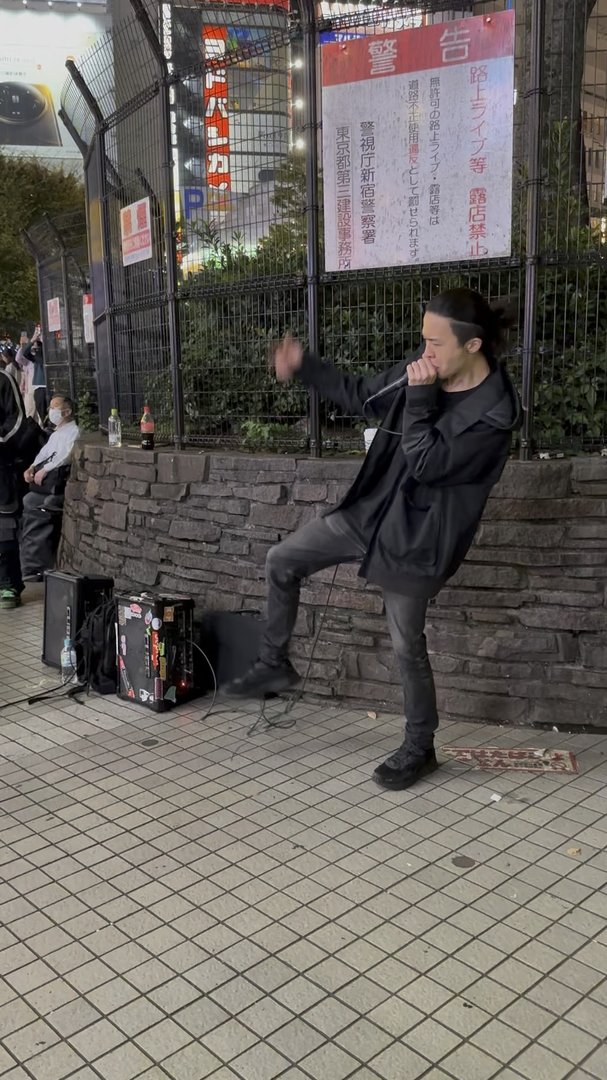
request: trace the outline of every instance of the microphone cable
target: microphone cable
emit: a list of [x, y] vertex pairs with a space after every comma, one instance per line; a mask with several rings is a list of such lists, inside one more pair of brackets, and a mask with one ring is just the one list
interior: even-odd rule
[[[50, 699], [57, 694], [57, 698], [72, 697], [86, 689], [86, 683], [80, 685], [78, 667], [72, 666], [72, 673], [67, 680], [24, 697], [17, 699], [0, 703], [0, 710], [24, 704], [30, 705]], [[98, 615], [115, 602], [113, 597], [89, 612], [80, 629], [74, 636], [72, 640], [73, 645], [79, 642], [86, 630], [88, 630], [92, 619]], [[73, 685], [69, 685], [74, 683], [74, 678], [78, 681]]]
[[[367, 410], [371, 402], [387, 394], [400, 389], [404, 386], [408, 385], [408, 374], [406, 370], [402, 376], [365, 400], [362, 409], [362, 414], [364, 419], [371, 422], [372, 418], [367, 415]], [[381, 431], [386, 434], [395, 435], [402, 439], [403, 434], [402, 430], [398, 432], [384, 428], [381, 424], [375, 431]]]
[[296, 726], [296, 718], [289, 715], [302, 698], [305, 692], [316, 650], [324, 624], [340, 564], [335, 564], [335, 567], [325, 602], [321, 614], [318, 628], [314, 637], [304, 676], [300, 686], [293, 692], [282, 710], [275, 716], [267, 716], [267, 698], [262, 701], [257, 718], [247, 732], [248, 737], [256, 734], [259, 727], [264, 724], [263, 730], [273, 729], [288, 729]]

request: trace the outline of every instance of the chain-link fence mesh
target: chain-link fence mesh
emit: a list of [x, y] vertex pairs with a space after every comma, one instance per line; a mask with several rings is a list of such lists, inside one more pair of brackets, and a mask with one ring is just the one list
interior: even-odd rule
[[[534, 120], [533, 26], [537, 27], [538, 0], [427, 0], [374, 5], [320, 3], [312, 23], [302, 8], [285, 4], [132, 1], [115, 27], [78, 65], [63, 94], [63, 109], [87, 145], [96, 149], [87, 162], [89, 186], [100, 198], [99, 237], [91, 237], [104, 287], [94, 297], [96, 323], [109, 329], [98, 359], [103, 414], [117, 403], [127, 429], [136, 425], [145, 398], [155, 414], [160, 438], [201, 444], [293, 450], [334, 449], [361, 448], [360, 424], [322, 406], [318, 433], [307, 393], [297, 385], [278, 386], [267, 364], [274, 343], [287, 329], [307, 339], [311, 315], [321, 351], [349, 371], [378, 371], [419, 343], [423, 302], [440, 289], [456, 283], [468, 283], [490, 297], [519, 297], [519, 327], [511, 335], [507, 361], [517, 381], [523, 384], [523, 362], [534, 367], [534, 444], [541, 449], [576, 450], [601, 446], [607, 441], [607, 296], [603, 281], [607, 220], [604, 206], [607, 99], [607, 0], [543, 0], [541, 120]], [[475, 15], [488, 15], [514, 7], [516, 16], [512, 256], [507, 258], [327, 274], [323, 260], [324, 219], [306, 166], [320, 116], [313, 116], [309, 65], [324, 41], [379, 33]], [[144, 262], [124, 266], [119, 212], [143, 199], [150, 199], [151, 256]], [[534, 221], [527, 220], [532, 123], [540, 139], [539, 206]], [[319, 230], [320, 261], [312, 264], [311, 217]], [[531, 251], [530, 230], [539, 227], [539, 258]], [[538, 280], [529, 297], [529, 273]]]

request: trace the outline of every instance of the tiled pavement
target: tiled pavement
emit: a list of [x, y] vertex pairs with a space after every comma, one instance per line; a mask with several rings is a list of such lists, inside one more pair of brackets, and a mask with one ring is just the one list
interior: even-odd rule
[[[607, 853], [607, 738], [445, 724], [440, 741], [467, 744], [556, 746], [575, 750], [581, 775], [488, 774], [451, 762], [408, 794], [382, 794], [368, 779], [373, 765], [400, 740], [399, 718], [307, 704], [298, 706], [296, 728], [245, 734], [256, 712], [220, 706], [205, 720], [206, 700], [160, 717], [114, 699], [91, 698], [85, 703], [6, 708], [0, 712], [0, 1074], [7, 1080], [132, 1080], [203, 1080], [346, 1080], [490, 1080], [607, 1079]], [[56, 676], [40, 664], [40, 596], [30, 590], [23, 610], [0, 616], [3, 701]]]

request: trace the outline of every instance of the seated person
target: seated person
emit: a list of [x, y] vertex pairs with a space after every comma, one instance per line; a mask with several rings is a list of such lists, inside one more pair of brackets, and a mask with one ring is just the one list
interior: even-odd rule
[[50, 402], [49, 420], [55, 427], [48, 440], [24, 474], [24, 479], [30, 486], [30, 490], [23, 500], [23, 512], [21, 536], [21, 564], [23, 579], [27, 581], [42, 580], [43, 571], [52, 567], [55, 555], [56, 515], [62, 511], [65, 488], [69, 475], [72, 450], [80, 432], [74, 417], [74, 405], [70, 398], [61, 394], [55, 394]]

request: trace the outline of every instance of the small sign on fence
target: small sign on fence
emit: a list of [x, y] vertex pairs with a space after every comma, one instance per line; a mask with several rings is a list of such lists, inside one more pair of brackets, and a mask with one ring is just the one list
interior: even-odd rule
[[129, 266], [152, 258], [152, 239], [150, 199], [146, 197], [121, 209], [120, 214], [120, 220], [122, 255], [123, 266]]
[[48, 332], [54, 332], [61, 331], [61, 323], [60, 300], [57, 296], [47, 301], [47, 312]]
[[94, 344], [93, 306], [91, 293], [85, 293], [83, 296], [83, 334], [85, 344]]
[[514, 11], [507, 11], [322, 46], [324, 195], [326, 230], [326, 270], [341, 271], [509, 256], [511, 252], [514, 82]]

